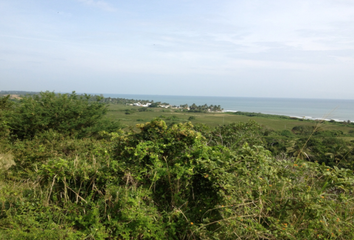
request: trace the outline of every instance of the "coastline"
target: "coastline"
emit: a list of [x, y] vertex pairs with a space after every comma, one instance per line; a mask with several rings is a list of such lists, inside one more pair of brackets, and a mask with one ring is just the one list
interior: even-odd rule
[[354, 121], [352, 120], [344, 120], [333, 118], [320, 118], [308, 116], [298, 116], [294, 115], [278, 114], [272, 113], [258, 112], [260, 113], [252, 112], [243, 111], [231, 110], [224, 110], [221, 112], [226, 113], [234, 113], [241, 112], [246, 114], [244, 115], [251, 114], [259, 114], [280, 116], [292, 118], [297, 119], [307, 120], [320, 121], [326, 121], [331, 122], [329, 121], [340, 122], [345, 122], [350, 121], [348, 122], [353, 123]]
[[354, 122], [354, 100], [328, 99], [305, 99], [279, 98], [236, 97], [230, 97], [184, 96], [147, 95], [121, 94], [102, 94], [106, 97], [117, 97], [137, 99], [148, 99], [156, 102], [159, 101], [168, 103], [172, 105], [191, 104], [195, 103], [197, 105], [220, 105], [224, 110], [224, 112], [232, 112], [239, 111], [253, 113], [251, 112], [258, 113], [294, 117], [301, 119], [318, 120], [335, 121], [349, 121]]

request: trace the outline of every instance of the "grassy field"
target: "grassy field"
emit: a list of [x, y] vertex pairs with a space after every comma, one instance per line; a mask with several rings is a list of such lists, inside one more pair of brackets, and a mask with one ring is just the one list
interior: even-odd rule
[[[258, 117], [260, 116], [251, 117], [240, 115], [236, 115], [232, 113], [205, 113], [183, 112], [171, 109], [155, 108], [148, 108], [149, 111], [138, 112], [139, 107], [128, 106], [117, 104], [109, 105], [109, 110], [107, 116], [111, 119], [119, 119], [121, 123], [127, 126], [134, 126], [137, 124], [147, 122], [155, 118], [159, 117], [168, 122], [180, 122], [187, 121], [192, 116], [196, 118], [190, 121], [194, 124], [197, 123], [202, 123], [214, 127], [218, 125], [242, 122], [246, 122], [251, 119], [273, 130], [290, 130], [295, 126], [299, 126], [303, 125], [310, 126], [315, 126], [316, 121], [297, 119], [286, 119], [276, 116]], [[347, 134], [349, 130], [354, 130], [354, 128], [341, 123], [323, 122], [320, 127], [324, 130], [340, 130]], [[134, 113], [126, 114], [126, 110]]]

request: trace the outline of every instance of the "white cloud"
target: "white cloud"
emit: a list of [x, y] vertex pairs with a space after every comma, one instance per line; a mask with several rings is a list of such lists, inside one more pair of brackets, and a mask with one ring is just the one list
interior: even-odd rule
[[353, 19], [354, 4], [349, 5], [347, 1], [339, 1], [341, 5], [332, 0], [320, 0], [309, 1], [305, 0], [291, 1], [270, 0], [268, 1], [250, 0], [248, 1], [239, 1], [230, 3], [224, 11], [224, 15], [236, 26], [246, 27], [250, 33], [245, 39], [247, 43], [266, 42], [277, 42], [292, 47], [296, 47], [300, 50], [316, 51], [320, 50], [353, 49], [353, 43], [348, 44], [337, 44], [345, 39], [352, 39], [354, 30]]

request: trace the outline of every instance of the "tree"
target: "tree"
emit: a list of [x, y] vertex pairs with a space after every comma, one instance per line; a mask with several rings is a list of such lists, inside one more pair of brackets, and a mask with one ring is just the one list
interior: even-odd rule
[[101, 119], [107, 113], [107, 105], [100, 102], [103, 97], [97, 96], [93, 97], [90, 95], [77, 95], [74, 91], [70, 94], [58, 94], [46, 91], [37, 95], [27, 96], [21, 99], [20, 103], [15, 105], [13, 111], [8, 116], [9, 126], [11, 131], [11, 135], [15, 138], [23, 139], [27, 138], [31, 139], [38, 133], [44, 132], [51, 129], [60, 133], [74, 135], [77, 137], [82, 137], [95, 134], [101, 131], [114, 131], [120, 127], [120, 123]]
[[305, 160], [311, 160], [313, 156], [312, 149], [306, 138], [299, 138], [301, 139], [291, 141], [290, 143], [290, 147], [288, 149], [288, 153], [294, 157], [298, 159]]
[[1, 138], [0, 140], [4, 140], [8, 135], [9, 134], [9, 130], [8, 123], [5, 116], [6, 111], [10, 110], [13, 103], [9, 101], [10, 95], [6, 95], [8, 96], [0, 97], [0, 138]]
[[151, 107], [158, 107], [160, 104], [157, 102], [153, 103], [152, 103], [148, 106]]
[[209, 139], [209, 145], [215, 146], [218, 145], [222, 145], [234, 150], [240, 149], [247, 142], [250, 146], [257, 145], [264, 145], [262, 129], [260, 125], [254, 121], [251, 120], [246, 123], [235, 123], [219, 126], [214, 129], [209, 135], [206, 135], [206, 138]]

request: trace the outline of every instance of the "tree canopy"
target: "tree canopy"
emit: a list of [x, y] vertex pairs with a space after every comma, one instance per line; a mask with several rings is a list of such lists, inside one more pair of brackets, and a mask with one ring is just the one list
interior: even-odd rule
[[[98, 96], [94, 97], [90, 95], [77, 95], [74, 91], [70, 94], [58, 94], [46, 91], [36, 95], [28, 95], [23, 97], [19, 103], [14, 104], [11, 108], [7, 107], [4, 111], [3, 116], [6, 120], [12, 137], [21, 139], [28, 138], [33, 138], [36, 134], [51, 130], [61, 133], [70, 134], [80, 137], [95, 134], [103, 130], [112, 131], [117, 130], [120, 126], [118, 122], [103, 120], [103, 116], [107, 113], [107, 105], [100, 102], [101, 98]], [[7, 103], [8, 99], [1, 99]]]

